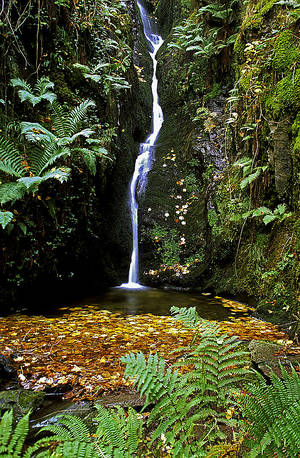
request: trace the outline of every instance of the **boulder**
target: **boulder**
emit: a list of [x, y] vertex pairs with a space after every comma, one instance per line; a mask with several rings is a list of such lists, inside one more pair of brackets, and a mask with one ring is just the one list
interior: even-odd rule
[[43, 402], [46, 393], [41, 392], [37, 392], [30, 390], [20, 389], [14, 390], [0, 391], [0, 413], [3, 414], [7, 410], [13, 409], [15, 417], [18, 419], [25, 415], [29, 410], [33, 411], [40, 407]]
[[277, 376], [281, 377], [281, 371], [280, 366], [281, 364], [288, 373], [291, 369], [291, 364], [295, 366], [300, 366], [300, 355], [286, 355], [284, 352], [284, 347], [279, 344], [262, 341], [252, 340], [249, 345], [250, 356], [254, 367], [267, 378], [269, 378], [271, 368]]

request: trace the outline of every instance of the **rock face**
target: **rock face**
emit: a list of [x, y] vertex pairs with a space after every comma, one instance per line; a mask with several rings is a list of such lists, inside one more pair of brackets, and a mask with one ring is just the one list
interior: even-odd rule
[[276, 190], [280, 196], [288, 196], [291, 190], [292, 166], [292, 151], [290, 135], [291, 125], [289, 118], [278, 122], [270, 122], [270, 127], [274, 151], [275, 184]]

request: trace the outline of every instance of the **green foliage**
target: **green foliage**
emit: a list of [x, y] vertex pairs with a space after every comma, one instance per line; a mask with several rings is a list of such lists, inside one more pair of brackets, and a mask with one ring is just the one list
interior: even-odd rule
[[55, 446], [54, 456], [66, 456], [72, 458], [95, 458], [100, 456], [104, 457], [121, 458], [129, 458], [135, 455], [141, 438], [142, 426], [141, 421], [133, 409], [129, 407], [127, 416], [121, 407], [117, 405], [116, 409], [110, 411], [100, 405], [96, 405], [99, 414], [93, 420], [98, 424], [95, 434], [91, 435], [90, 431], [81, 419], [71, 415], [67, 415], [57, 416], [58, 423], [41, 428], [40, 433], [51, 433], [51, 436], [44, 437], [36, 442], [33, 446], [29, 448], [24, 458], [34, 456], [36, 452]]
[[137, 453], [138, 446], [142, 435], [142, 423], [135, 411], [131, 408], [128, 409], [128, 415], [126, 415], [123, 409], [118, 405], [115, 410], [110, 411], [99, 405], [97, 407], [98, 415], [96, 419], [99, 423], [96, 433], [96, 437], [99, 438], [101, 449], [104, 444], [104, 452], [110, 456], [115, 457], [124, 457], [129, 458], [133, 456]]
[[0, 211], [0, 223], [3, 229], [11, 222], [14, 216], [12, 212], [6, 211]]
[[247, 211], [238, 217], [242, 218], [247, 218], [251, 216], [254, 217], [263, 217], [262, 221], [263, 221], [265, 225], [266, 225], [275, 220], [282, 221], [291, 216], [292, 216], [292, 212], [286, 212], [286, 205], [284, 204], [279, 204], [273, 211], [266, 207], [260, 207], [256, 209]]
[[[149, 356], [147, 362], [142, 354], [130, 354], [122, 358], [122, 362], [126, 363], [125, 376], [134, 380], [134, 384], [140, 393], [146, 395], [146, 406], [150, 403], [155, 403], [148, 420], [148, 426], [157, 425], [156, 429], [153, 434], [151, 443], [157, 440], [161, 440], [163, 445], [171, 447], [173, 456], [191, 456], [206, 444], [225, 438], [220, 428], [220, 424], [232, 425], [236, 422], [232, 419], [226, 419], [226, 407], [233, 402], [230, 390], [246, 375], [247, 371], [241, 367], [245, 365], [244, 357], [247, 353], [237, 350], [238, 341], [234, 337], [220, 336], [218, 326], [200, 319], [195, 309], [180, 309], [173, 307], [171, 311], [177, 319], [182, 320], [192, 329], [199, 327], [198, 333], [201, 337], [199, 345], [192, 343], [190, 347], [178, 350], [186, 352], [173, 367], [166, 368], [166, 364], [157, 354]], [[179, 374], [177, 367], [189, 368], [190, 371]], [[200, 423], [204, 429], [203, 435], [196, 432]]]
[[200, 15], [208, 13], [211, 17], [211, 18], [215, 20], [219, 20], [221, 23], [230, 24], [233, 20], [233, 16], [234, 10], [238, 5], [239, 1], [237, 0], [232, 0], [223, 4], [209, 4], [200, 8], [199, 7], [198, 14]]
[[172, 306], [170, 310], [171, 313], [176, 321], [180, 321], [184, 323], [185, 327], [193, 329], [196, 329], [200, 321], [200, 319], [195, 307], [188, 307], [190, 308], [182, 307], [184, 308]]
[[232, 167], [238, 167], [242, 168], [243, 172], [243, 177], [244, 177], [240, 184], [240, 188], [243, 189], [254, 181], [260, 176], [262, 172], [265, 172], [268, 168], [268, 166], [261, 166], [253, 167], [253, 162], [252, 158], [244, 157], [234, 163]]
[[300, 448], [300, 438], [299, 434], [300, 426], [300, 378], [293, 367], [289, 375], [281, 366], [281, 380], [272, 370], [270, 374], [271, 382], [270, 386], [260, 374], [257, 375], [260, 384], [252, 384], [247, 390], [247, 395], [242, 408], [243, 413], [248, 422], [247, 430], [250, 436], [254, 435], [254, 440], [249, 441], [251, 448], [250, 457], [263, 456], [267, 456], [272, 453], [279, 457], [291, 456], [296, 456]]
[[176, 229], [166, 229], [156, 224], [155, 223], [155, 227], [150, 232], [151, 236], [158, 245], [159, 243], [158, 249], [159, 255], [161, 259], [163, 264], [168, 265], [173, 265], [179, 262], [180, 248], [178, 242], [179, 238], [178, 233]]
[[[0, 203], [13, 202], [24, 197], [27, 192], [36, 192], [40, 184], [49, 179], [56, 179], [62, 183], [68, 179], [71, 170], [67, 166], [51, 168], [53, 164], [75, 153], [79, 153], [83, 158], [90, 172], [95, 175], [96, 171], [96, 159], [100, 156], [106, 157], [108, 152], [102, 145], [102, 140], [89, 138], [95, 132], [89, 128], [82, 129], [82, 125], [87, 122], [89, 109], [96, 105], [92, 100], [85, 100], [76, 107], [69, 111], [57, 103], [47, 90], [53, 87], [53, 83], [45, 78], [38, 81], [34, 91], [39, 93], [41, 98], [51, 102], [51, 118], [52, 126], [51, 131], [39, 123], [21, 122], [21, 133], [32, 146], [27, 152], [21, 153], [11, 141], [0, 137], [0, 170], [6, 174], [18, 178], [16, 182], [5, 183], [0, 185]], [[13, 84], [30, 90], [29, 86], [21, 80], [13, 80]], [[27, 99], [19, 90], [21, 100], [29, 100], [35, 105], [28, 95]], [[83, 138], [87, 145], [80, 146]]]
[[0, 136], [0, 158], [1, 156], [0, 165], [0, 171], [4, 172], [12, 176], [21, 177], [25, 175], [25, 170], [23, 162], [24, 161], [24, 157], [15, 147], [10, 141]]
[[5, 183], [0, 185], [0, 202], [2, 205], [8, 202], [14, 203], [17, 200], [22, 199], [25, 195], [27, 191], [25, 184], [21, 182], [16, 181], [18, 182], [13, 182]]
[[34, 106], [44, 100], [48, 101], [52, 104], [56, 98], [56, 94], [48, 89], [54, 89], [54, 83], [50, 81], [48, 77], [41, 77], [37, 82], [33, 90], [30, 84], [26, 83], [23, 79], [11, 79], [11, 86], [21, 88], [17, 91], [21, 101], [22, 102], [28, 101]]
[[28, 433], [29, 427], [29, 418], [30, 412], [27, 413], [18, 423], [15, 428], [13, 425], [13, 410], [4, 413], [0, 423], [0, 456], [4, 458], [17, 458], [23, 456], [22, 454], [24, 443]]
[[221, 448], [220, 440], [227, 439], [220, 425], [233, 428], [240, 424], [232, 416], [233, 411], [240, 406], [244, 415], [247, 445], [251, 448], [250, 457], [277, 452], [277, 457], [296, 456], [300, 446], [299, 430], [300, 426], [300, 377], [293, 368], [290, 375], [282, 368], [282, 380], [271, 371], [271, 386], [258, 373], [256, 380], [247, 388], [247, 392], [236, 391], [237, 386], [249, 374], [244, 366], [246, 353], [239, 349], [239, 342], [236, 338], [221, 334], [218, 325], [201, 319], [194, 308], [184, 308], [172, 307], [171, 312], [176, 320], [182, 321], [195, 335], [188, 347], [178, 349], [179, 355], [176, 363], [169, 367], [158, 354], [150, 354], [147, 361], [142, 353], [130, 353], [121, 359], [126, 365], [124, 377], [131, 379], [145, 401], [143, 410], [152, 405], [147, 422], [147, 434], [152, 436], [149, 444], [142, 443], [143, 419], [130, 407], [126, 413], [120, 406], [109, 410], [98, 404], [96, 408], [98, 412], [94, 419], [95, 427], [93, 434], [80, 418], [70, 415], [57, 415], [56, 422], [41, 429], [43, 437], [27, 448], [22, 456], [23, 448], [28, 431], [29, 413], [22, 418], [13, 432], [12, 411], [4, 414], [0, 423], [0, 456], [11, 458], [33, 458], [67, 457], [72, 458], [94, 458], [98, 457], [125, 458], [146, 455], [153, 447], [174, 457], [211, 456]]

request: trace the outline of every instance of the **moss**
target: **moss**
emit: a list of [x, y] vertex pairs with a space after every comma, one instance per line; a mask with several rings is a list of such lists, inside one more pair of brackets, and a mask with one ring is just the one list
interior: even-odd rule
[[240, 89], [246, 92], [249, 90], [250, 84], [254, 71], [254, 69], [250, 69], [249, 71], [243, 73], [239, 81], [239, 85]]
[[295, 62], [299, 62], [300, 56], [300, 51], [297, 47], [294, 38], [294, 36], [291, 30], [285, 30], [280, 34], [275, 43], [273, 56], [272, 63], [274, 69], [280, 72], [288, 71]]
[[295, 139], [294, 141], [294, 145], [293, 149], [294, 153], [299, 154], [300, 152], [300, 112], [299, 112], [296, 117], [294, 122], [292, 126], [292, 133]]
[[241, 35], [239, 34], [236, 39], [235, 43], [234, 44], [234, 53], [238, 60], [242, 61], [244, 56], [245, 43], [244, 42]]
[[218, 83], [214, 82], [212, 87], [210, 91], [204, 96], [204, 100], [213, 99], [220, 95], [221, 93], [221, 85]]
[[298, 110], [300, 103], [300, 68], [296, 72], [290, 71], [288, 75], [280, 81], [277, 84], [271, 94], [266, 101], [266, 107], [267, 111], [274, 119], [278, 119], [280, 115], [284, 112]]
[[277, 1], [278, 0], [270, 0], [266, 2], [266, 0], [260, 0], [254, 8], [254, 12], [246, 17], [242, 25], [241, 29], [244, 30], [248, 28], [258, 29], [264, 17], [272, 8]]
[[259, 16], [262, 17], [268, 13], [273, 6], [277, 1], [278, 0], [270, 0], [266, 2], [265, 0], [260, 0], [257, 6]]

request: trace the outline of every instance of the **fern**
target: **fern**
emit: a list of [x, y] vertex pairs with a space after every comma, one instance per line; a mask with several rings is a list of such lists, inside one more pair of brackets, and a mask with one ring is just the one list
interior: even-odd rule
[[70, 113], [67, 120], [67, 124], [69, 128], [69, 135], [73, 135], [80, 126], [80, 125], [86, 118], [87, 112], [90, 107], [94, 107], [96, 103], [91, 100], [85, 100], [78, 106], [73, 109]]
[[18, 78], [16, 79], [12, 79], [10, 83], [13, 87], [21, 88], [17, 91], [21, 101], [22, 102], [28, 101], [34, 106], [39, 103], [43, 100], [45, 100], [51, 103], [56, 99], [55, 93], [48, 90], [53, 88], [54, 84], [47, 77], [43, 77], [38, 80], [33, 90], [31, 85], [27, 83], [23, 80]]
[[116, 406], [116, 410], [109, 411], [100, 405], [97, 405], [98, 415], [95, 419], [99, 424], [96, 433], [98, 444], [106, 454], [113, 457], [130, 458], [136, 454], [142, 433], [142, 424], [135, 411], [131, 408], [128, 409], [128, 415], [126, 419], [125, 412], [120, 406]]
[[27, 436], [29, 428], [29, 418], [30, 412], [27, 413], [18, 423], [14, 429], [13, 426], [13, 410], [4, 413], [0, 423], [0, 457], [11, 458], [17, 458], [22, 456], [22, 452], [25, 440]]
[[190, 308], [182, 307], [178, 307], [172, 306], [174, 307], [171, 307], [170, 311], [176, 321], [182, 321], [186, 327], [193, 329], [195, 329], [199, 323], [200, 319], [195, 307], [188, 307]]
[[57, 423], [42, 428], [39, 433], [51, 433], [52, 436], [44, 437], [36, 442], [33, 446], [28, 449], [24, 457], [27, 458], [34, 456], [42, 456], [50, 448], [55, 448], [53, 456], [64, 456], [72, 458], [92, 458], [101, 457], [106, 458], [115, 457], [130, 458], [136, 454], [142, 431], [142, 424], [134, 410], [129, 408], [127, 416], [121, 407], [117, 406], [115, 410], [109, 411], [100, 405], [96, 405], [99, 414], [93, 419], [98, 424], [96, 432], [92, 436], [86, 425], [81, 419], [71, 415], [67, 415], [57, 416]]
[[133, 380], [134, 385], [140, 393], [141, 395], [145, 395], [146, 399], [143, 409], [144, 410], [149, 404], [159, 400], [160, 398], [173, 392], [174, 388], [178, 380], [178, 375], [177, 371], [173, 372], [169, 367], [166, 371], [166, 363], [158, 354], [150, 355], [147, 362], [146, 361], [144, 356], [140, 351], [136, 354], [131, 353], [121, 358], [121, 361], [126, 364], [124, 376]]
[[3, 229], [13, 220], [14, 216], [15, 215], [11, 212], [7, 211], [0, 211], [0, 223]]
[[252, 384], [248, 389], [248, 394], [242, 406], [244, 417], [251, 423], [247, 429], [248, 433], [255, 438], [255, 442], [249, 441], [251, 448], [250, 456], [255, 457], [266, 452], [276, 453], [280, 457], [291, 456], [296, 456], [300, 449], [300, 378], [294, 368], [291, 368], [291, 374], [288, 374], [281, 366], [282, 378], [281, 380], [272, 370], [270, 376], [272, 385], [268, 385], [264, 378], [259, 374], [257, 374], [259, 384]]
[[21, 154], [9, 140], [0, 137], [0, 169], [1, 171], [17, 177], [25, 176], [26, 171], [22, 163], [23, 159]]
[[[152, 436], [152, 442], [163, 437], [168, 445], [173, 446], [173, 456], [191, 456], [199, 446], [225, 437], [218, 425], [222, 424], [235, 425], [235, 420], [226, 418], [226, 411], [228, 404], [233, 405], [232, 389], [248, 372], [244, 369], [246, 353], [237, 348], [239, 343], [236, 338], [225, 335], [219, 335], [219, 329], [216, 323], [211, 323], [200, 319], [195, 309], [179, 308], [173, 307], [171, 310], [176, 319], [181, 319], [188, 328], [198, 329], [201, 339], [199, 345], [194, 345], [194, 340], [189, 347], [178, 350], [187, 352], [172, 367], [167, 369], [165, 361], [156, 354], [150, 355], [147, 362], [141, 353], [127, 355], [121, 359], [126, 365], [124, 376], [134, 380], [134, 384], [141, 395], [145, 395], [146, 399], [144, 408], [151, 403], [155, 403], [148, 420], [149, 426], [159, 424]], [[196, 433], [199, 423], [204, 429], [203, 437], [199, 439]], [[181, 375], [176, 368], [181, 368]]]
[[27, 191], [27, 190], [26, 186], [22, 183], [18, 182], [11, 182], [9, 183], [5, 183], [0, 186], [0, 204], [4, 204], [8, 202], [12, 202], [12, 203], [19, 199], [23, 198]]
[[[99, 154], [105, 156], [107, 151], [97, 144], [92, 145], [91, 149], [75, 146], [82, 138], [87, 139], [95, 132], [89, 128], [77, 130], [87, 118], [87, 110], [96, 104], [90, 100], [86, 100], [68, 113], [56, 103], [53, 104], [53, 117], [54, 133], [38, 123], [24, 122], [20, 123], [21, 132], [32, 145], [31, 150], [24, 156], [7, 140], [0, 137], [0, 171], [18, 178], [17, 182], [7, 183], [0, 185], [0, 203], [13, 202], [24, 197], [27, 192], [36, 192], [40, 183], [50, 178], [54, 178], [62, 182], [68, 178], [70, 169], [66, 168], [55, 168], [49, 172], [49, 168], [59, 160], [65, 158], [75, 152], [81, 153], [85, 162], [92, 175], [96, 173], [96, 159]], [[46, 79], [40, 79], [35, 87], [35, 91], [40, 93], [40, 97], [48, 97], [48, 89], [53, 87], [53, 83]], [[31, 87], [22, 80], [17, 79], [12, 81], [13, 85], [29, 91]]]

